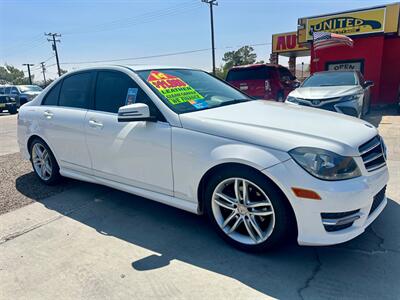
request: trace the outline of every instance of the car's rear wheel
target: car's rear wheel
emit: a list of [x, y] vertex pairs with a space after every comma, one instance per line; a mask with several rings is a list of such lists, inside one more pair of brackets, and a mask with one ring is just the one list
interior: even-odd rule
[[292, 225], [293, 218], [288, 207], [287, 201], [277, 187], [264, 176], [255, 170], [248, 168], [235, 167], [220, 172], [211, 178], [205, 194], [206, 200], [206, 210], [211, 222], [221, 237], [229, 243], [242, 250], [251, 251], [262, 251], [273, 247], [281, 243], [290, 236], [290, 229]]
[[44, 183], [50, 185], [55, 184], [60, 178], [59, 167], [57, 162], [53, 154], [50, 149], [43, 140], [37, 138], [32, 141], [30, 145], [31, 162], [35, 173], [40, 180]]

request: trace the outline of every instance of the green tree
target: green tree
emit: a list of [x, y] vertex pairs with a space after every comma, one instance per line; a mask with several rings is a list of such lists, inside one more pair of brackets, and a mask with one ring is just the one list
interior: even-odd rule
[[[217, 68], [216, 69], [216, 76], [222, 79], [225, 79], [228, 71], [234, 66], [238, 66], [242, 65], [253, 64], [257, 62], [257, 56], [254, 52], [254, 48], [250, 46], [243, 46], [237, 50], [231, 51], [225, 53], [222, 59], [224, 64]], [[263, 61], [258, 62], [263, 64]]]
[[[29, 84], [29, 78], [25, 77], [24, 72], [21, 70], [10, 65], [5, 64], [7, 65], [4, 66], [0, 66], [0, 82], [4, 83], [17, 84]], [[32, 81], [34, 76], [35, 75], [32, 75]]]
[[254, 52], [254, 48], [253, 48], [249, 46], [244, 46], [235, 51], [230, 51], [225, 53], [222, 59], [225, 63], [224, 68], [230, 68], [234, 66], [244, 65], [249, 64], [253, 64], [256, 62], [257, 56]]

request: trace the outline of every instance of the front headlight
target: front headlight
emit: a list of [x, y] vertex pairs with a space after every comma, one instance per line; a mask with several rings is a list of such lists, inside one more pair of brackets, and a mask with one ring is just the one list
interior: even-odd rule
[[358, 100], [363, 94], [361, 93], [359, 94], [357, 94], [345, 96], [341, 98], [342, 103], [343, 102], [347, 101], [351, 101]]
[[299, 103], [299, 102], [296, 97], [290, 96], [288, 96], [286, 100], [287, 101], [293, 103]]
[[317, 148], [305, 147], [299, 147], [288, 152], [294, 160], [304, 169], [313, 176], [323, 180], [332, 180], [330, 181], [348, 179], [360, 176], [362, 175], [356, 163], [352, 157], [345, 157], [329, 151]]

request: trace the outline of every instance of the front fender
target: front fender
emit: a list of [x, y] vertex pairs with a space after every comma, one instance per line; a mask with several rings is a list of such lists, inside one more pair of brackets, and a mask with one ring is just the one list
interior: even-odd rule
[[237, 163], [252, 167], [260, 171], [290, 159], [290, 157], [286, 152], [251, 144], [245, 143], [203, 133], [191, 131], [181, 128], [173, 128], [172, 147], [172, 155], [174, 186], [174, 193], [175, 197], [189, 201], [197, 202], [197, 191], [202, 178], [208, 171], [216, 166], [227, 163]]

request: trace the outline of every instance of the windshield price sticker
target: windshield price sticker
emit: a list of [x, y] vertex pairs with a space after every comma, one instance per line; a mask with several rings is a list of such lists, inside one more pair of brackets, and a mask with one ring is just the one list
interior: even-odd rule
[[202, 109], [207, 108], [209, 107], [207, 102], [205, 100], [201, 99], [197, 100], [190, 100], [189, 103], [195, 107], [197, 109]]
[[176, 105], [192, 101], [204, 99], [205, 98], [201, 95], [194, 89], [181, 79], [175, 76], [169, 75], [161, 72], [155, 71], [151, 71], [147, 79], [147, 81], [157, 89], [171, 104]]

